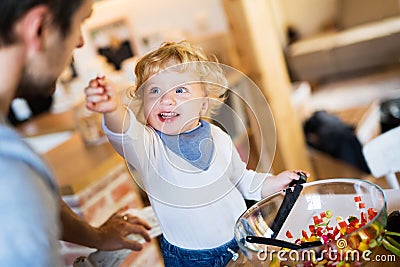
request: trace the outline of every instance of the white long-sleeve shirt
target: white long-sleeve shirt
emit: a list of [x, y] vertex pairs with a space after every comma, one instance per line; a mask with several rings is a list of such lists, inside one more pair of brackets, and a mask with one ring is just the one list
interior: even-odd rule
[[141, 177], [135, 177], [137, 183], [147, 192], [165, 238], [172, 244], [186, 249], [205, 249], [219, 246], [231, 240], [234, 235], [234, 226], [237, 220], [246, 209], [245, 199], [261, 200], [261, 184], [269, 174], [259, 173], [246, 169], [246, 165], [241, 159], [229, 135], [216, 126], [211, 125], [211, 133], [214, 144], [214, 154], [208, 170], [202, 170], [195, 167], [166, 147], [154, 129], [144, 125], [137, 121], [133, 113], [129, 110], [130, 118], [130, 128], [123, 134], [112, 133], [103, 123], [103, 128], [111, 143], [118, 153], [124, 157], [128, 164], [138, 171]]

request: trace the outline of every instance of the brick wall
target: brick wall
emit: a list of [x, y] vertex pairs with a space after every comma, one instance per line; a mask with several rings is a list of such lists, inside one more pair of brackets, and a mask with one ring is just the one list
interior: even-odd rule
[[[130, 208], [143, 208], [143, 203], [139, 191], [126, 166], [122, 163], [117, 165], [102, 177], [83, 190], [73, 195], [63, 196], [64, 201], [79, 215], [94, 226], [99, 226], [116, 211], [120, 208], [126, 206]], [[132, 252], [123, 262], [120, 267], [138, 266], [152, 266], [163, 266], [161, 254], [156, 240], [146, 246], [141, 252]], [[65, 266], [72, 266], [74, 260], [80, 256], [86, 256], [96, 250], [61, 241], [61, 249], [65, 262]]]

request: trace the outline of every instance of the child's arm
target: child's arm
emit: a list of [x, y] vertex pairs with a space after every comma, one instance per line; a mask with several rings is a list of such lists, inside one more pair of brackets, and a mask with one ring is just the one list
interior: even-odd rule
[[232, 143], [233, 149], [232, 158], [231, 158], [233, 165], [233, 169], [232, 173], [236, 174], [240, 174], [241, 181], [237, 184], [238, 189], [246, 199], [254, 200], [258, 201], [260, 198], [264, 198], [269, 195], [276, 192], [288, 187], [292, 180], [297, 180], [300, 178], [297, 172], [303, 172], [308, 178], [310, 174], [302, 170], [286, 171], [282, 172], [277, 175], [273, 175], [269, 173], [262, 173], [251, 170], [246, 169], [246, 165], [240, 158], [238, 153]]
[[304, 173], [308, 178], [310, 174], [302, 170], [296, 170], [294, 171], [284, 171], [275, 176], [271, 176], [266, 179], [265, 180], [262, 186], [262, 190], [261, 193], [263, 198], [273, 193], [283, 189], [287, 187], [291, 182], [293, 180], [297, 180], [301, 177], [296, 173], [300, 172]]
[[107, 128], [113, 132], [118, 133], [124, 133], [129, 127], [129, 117], [125, 109], [121, 104], [120, 96], [117, 92], [105, 78], [104, 76], [93, 79], [89, 82], [89, 86], [85, 88], [86, 100], [86, 106], [89, 110], [105, 114], [104, 115], [104, 121]]

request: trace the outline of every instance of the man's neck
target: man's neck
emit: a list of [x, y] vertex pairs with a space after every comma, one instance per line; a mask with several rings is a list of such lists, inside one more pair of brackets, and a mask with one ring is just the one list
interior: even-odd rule
[[0, 114], [0, 126], [2, 124], [6, 124], [6, 120], [4, 115], [1, 113]]
[[19, 81], [21, 77], [25, 62], [23, 50], [22, 51], [21, 46], [15, 45], [11, 45], [4, 47], [0, 47], [0, 111], [3, 115], [8, 113], [9, 108], [12, 100], [16, 92]]

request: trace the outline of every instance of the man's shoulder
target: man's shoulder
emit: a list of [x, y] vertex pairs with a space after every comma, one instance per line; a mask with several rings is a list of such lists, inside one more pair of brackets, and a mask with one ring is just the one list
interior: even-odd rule
[[[18, 161], [12, 158], [0, 157], [0, 201], [2, 209], [2, 215], [4, 219], [0, 221], [0, 226], [2, 238], [0, 242], [0, 246], [7, 243], [7, 247], [4, 247], [6, 252], [5, 257], [0, 260], [2, 266], [17, 266], [15, 265], [2, 265], [11, 262], [17, 262], [23, 265], [31, 261], [34, 256], [36, 261], [44, 260], [45, 256], [49, 254], [49, 244], [51, 244], [50, 253], [57, 253], [56, 248], [52, 247], [57, 244], [60, 234], [60, 229], [58, 223], [59, 218], [58, 201], [57, 195], [48, 186], [43, 178], [26, 164]], [[18, 246], [15, 240], [24, 240], [24, 246]]]
[[38, 183], [39, 184], [46, 184], [48, 180], [43, 177], [35, 170], [25, 162], [12, 157], [8, 157], [0, 154], [0, 182], [1, 186], [7, 185], [12, 186], [18, 186], [22, 188], [36, 187]]
[[23, 181], [28, 184], [34, 183], [35, 185], [45, 183], [54, 192], [58, 193], [57, 189], [56, 182], [51, 172], [40, 156], [33, 151], [24, 141], [18, 133], [13, 129], [3, 125], [0, 125], [0, 170], [2, 183], [7, 182], [6, 179], [11, 179], [15, 181]]

